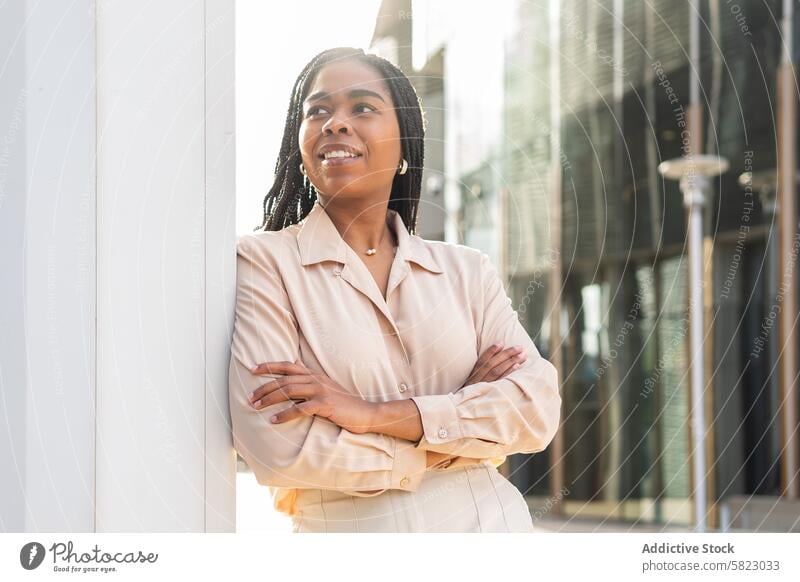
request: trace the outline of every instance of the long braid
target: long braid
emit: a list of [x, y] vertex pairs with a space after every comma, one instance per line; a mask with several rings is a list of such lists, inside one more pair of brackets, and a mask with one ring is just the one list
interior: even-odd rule
[[253, 229], [270, 231], [279, 230], [299, 222], [309, 213], [317, 198], [317, 191], [306, 176], [300, 171], [301, 158], [298, 139], [302, 116], [302, 102], [316, 74], [322, 66], [336, 59], [355, 58], [371, 65], [380, 72], [389, 88], [395, 106], [400, 132], [402, 157], [408, 161], [408, 171], [403, 175], [395, 174], [388, 207], [398, 212], [410, 233], [415, 233], [424, 161], [424, 143], [425, 123], [419, 98], [409, 79], [392, 63], [374, 54], [367, 54], [361, 49], [344, 47], [326, 50], [314, 57], [303, 69], [294, 84], [289, 104], [282, 143], [275, 167], [275, 176], [273, 184], [263, 200], [263, 216], [261, 225]]

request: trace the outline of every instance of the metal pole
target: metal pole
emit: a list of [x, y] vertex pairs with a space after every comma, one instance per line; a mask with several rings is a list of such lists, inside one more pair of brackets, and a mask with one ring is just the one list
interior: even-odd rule
[[[700, 426], [704, 427], [705, 404], [704, 399], [705, 385], [705, 355], [702, 344], [704, 309], [702, 286], [703, 245], [702, 198], [703, 194], [695, 180], [702, 177], [695, 174], [693, 167], [687, 167], [688, 174], [682, 178], [681, 188], [687, 213], [687, 226], [689, 239], [690, 365], [692, 414], [693, 474], [695, 517], [695, 528], [701, 532], [705, 531], [706, 521], [707, 496], [705, 466], [705, 430], [698, 432]], [[703, 140], [703, 107], [700, 97], [700, 16], [697, 2], [689, 2], [689, 32], [690, 66], [688, 118], [689, 138], [689, 151], [684, 153], [685, 157], [701, 155]], [[700, 200], [692, 200], [695, 191]], [[701, 342], [699, 349], [695, 341]], [[697, 334], [700, 340], [694, 339]]]
[[[550, 108], [551, 137], [550, 142], [550, 232], [551, 256], [555, 256], [550, 265], [549, 290], [550, 334], [550, 360], [559, 372], [559, 379], [565, 377], [561, 353], [561, 292], [562, 282], [560, 241], [561, 237], [561, 210], [562, 182], [560, 126], [561, 121], [560, 98], [560, 9], [559, 0], [549, 0], [549, 24]], [[550, 490], [553, 499], [561, 499], [562, 491], [565, 486], [563, 426], [559, 428], [549, 449], [551, 470]], [[559, 502], [554, 509], [556, 514], [563, 514], [563, 505]]]
[[690, 352], [692, 449], [693, 469], [695, 477], [694, 488], [695, 526], [697, 532], [706, 532], [706, 511], [707, 505], [706, 480], [705, 435], [706, 431], [704, 389], [705, 356], [703, 342], [704, 325], [702, 271], [703, 258], [702, 223], [703, 214], [705, 177], [695, 175], [682, 179], [681, 186], [688, 215], [690, 304]]
[[702, 221], [705, 196], [710, 177], [715, 176], [727, 170], [728, 164], [726, 159], [710, 155], [692, 155], [661, 163], [658, 168], [660, 173], [667, 178], [680, 180], [680, 187], [688, 216], [689, 262], [690, 361], [692, 452], [694, 479], [695, 528], [697, 532], [705, 532], [707, 507], [705, 437], [706, 428], [705, 417], [704, 379], [705, 359], [703, 340], [704, 329], [703, 320], [703, 236]]
[[798, 474], [798, 445], [796, 433], [798, 422], [798, 390], [796, 381], [798, 374], [797, 346], [798, 342], [797, 315], [796, 253], [793, 249], [797, 230], [796, 191], [797, 83], [792, 59], [793, 31], [792, 27], [793, 3], [789, 0], [783, 2], [783, 41], [782, 60], [778, 75], [777, 91], [778, 111], [777, 135], [778, 181], [779, 229], [780, 279], [778, 291], [779, 297], [783, 299], [778, 321], [780, 363], [779, 370], [782, 396], [781, 409], [781, 427], [783, 446], [781, 479], [783, 495], [788, 499], [797, 499], [799, 491]]

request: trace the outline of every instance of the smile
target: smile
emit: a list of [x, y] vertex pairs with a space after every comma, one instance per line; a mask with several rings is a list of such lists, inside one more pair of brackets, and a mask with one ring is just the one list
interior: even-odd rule
[[362, 157], [362, 155], [342, 150], [333, 150], [325, 153], [321, 155], [322, 161], [321, 165], [326, 168], [331, 167], [335, 167], [353, 164]]

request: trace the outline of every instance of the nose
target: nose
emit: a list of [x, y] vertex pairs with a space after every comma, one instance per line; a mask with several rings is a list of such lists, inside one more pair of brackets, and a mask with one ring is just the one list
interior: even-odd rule
[[335, 133], [351, 134], [351, 128], [347, 118], [337, 114], [333, 114], [323, 126], [322, 129], [323, 135], [329, 135]]

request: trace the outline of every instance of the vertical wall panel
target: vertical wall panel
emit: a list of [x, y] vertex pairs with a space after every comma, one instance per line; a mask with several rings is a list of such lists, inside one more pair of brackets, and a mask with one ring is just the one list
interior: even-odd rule
[[21, 34], [26, 16], [25, 4], [17, 2], [0, 3], [0, 55], [4, 55], [5, 61], [0, 73], [0, 274], [0, 323], [3, 331], [0, 335], [0, 430], [0, 467], [5, 469], [0, 474], [0, 532], [16, 532], [25, 530], [25, 465], [26, 435], [25, 426], [26, 390], [25, 343], [20, 339], [24, 336], [23, 293], [24, 253], [23, 248], [25, 205], [24, 195], [26, 162], [25, 155], [26, 110], [28, 99], [25, 75], [25, 37]]
[[5, 59], [0, 70], [0, 308], [0, 467], [0, 531], [233, 531], [235, 527], [235, 455], [231, 443], [227, 402], [227, 375], [235, 290], [233, 51], [233, 1], [191, 0], [142, 4], [109, 0], [32, 1], [0, 3], [0, 48]]
[[[208, 306], [207, 234], [214, 232], [212, 246], [229, 249], [214, 266], [217, 276], [231, 261], [232, 237], [224, 238], [217, 203], [209, 214], [206, 184], [206, 114], [209, 106], [205, 83], [207, 67], [206, 40], [222, 33], [206, 34], [206, 3], [188, 0], [166, 3], [103, 3], [98, 16], [98, 189], [101, 194], [98, 210], [98, 361], [98, 477], [97, 530], [204, 531], [206, 526], [207, 422], [221, 423], [223, 409], [210, 418], [207, 408], [212, 397], [221, 398], [220, 364], [226, 355], [220, 351], [209, 358], [207, 315], [226, 312], [220, 305]], [[220, 121], [213, 120], [213, 177], [220, 185], [228, 179], [220, 165], [232, 159], [223, 153]], [[222, 321], [215, 315], [212, 341], [218, 350], [225, 346]], [[221, 82], [217, 81], [211, 98], [219, 100]], [[233, 197], [233, 190], [223, 186], [215, 192]], [[212, 296], [223, 298], [217, 288]]]
[[228, 391], [228, 370], [235, 298], [235, 129], [234, 102], [234, 2], [230, 0], [206, 0], [205, 28], [206, 32], [205, 66], [206, 82], [205, 110], [206, 116], [206, 246], [205, 255], [206, 277], [206, 428], [206, 513], [205, 532], [233, 531], [235, 527], [235, 467], [236, 457], [231, 437]]
[[[4, 336], [3, 357], [11, 366], [3, 366], [3, 393], [2, 438], [14, 450], [10, 465], [3, 465], [0, 495], [14, 505], [11, 520], [1, 519], [4, 531], [92, 531], [94, 486], [94, 341], [92, 311], [94, 299], [94, 113], [93, 90], [94, 58], [92, 1], [80, 0], [69, 3], [45, 0], [38, 2], [9, 2], [3, 4], [4, 42], [11, 58], [10, 67], [3, 70], [4, 112], [1, 138], [11, 180], [5, 180], [1, 211], [7, 221], [2, 252], [12, 269], [4, 272], [0, 303], [12, 313], [10, 327], [0, 324]], [[11, 12], [18, 18], [5, 18]]]

